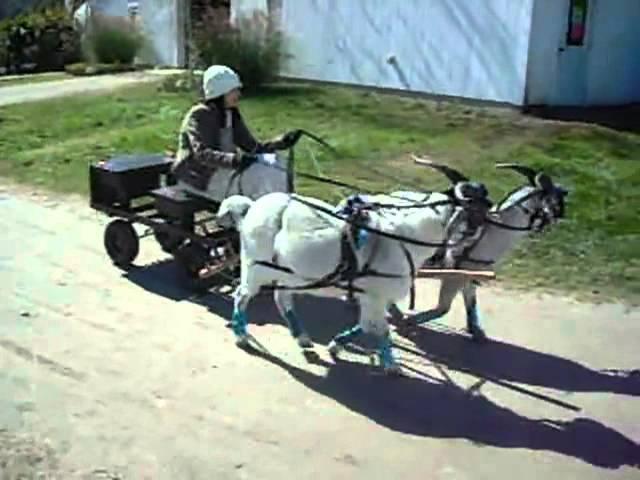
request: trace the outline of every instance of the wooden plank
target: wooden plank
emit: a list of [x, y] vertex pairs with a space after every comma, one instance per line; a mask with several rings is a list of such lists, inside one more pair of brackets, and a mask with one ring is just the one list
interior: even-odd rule
[[496, 276], [495, 272], [489, 271], [483, 271], [459, 269], [420, 269], [417, 274], [418, 278], [435, 278], [454, 275], [455, 276], [464, 276], [470, 279], [481, 280], [495, 280]]

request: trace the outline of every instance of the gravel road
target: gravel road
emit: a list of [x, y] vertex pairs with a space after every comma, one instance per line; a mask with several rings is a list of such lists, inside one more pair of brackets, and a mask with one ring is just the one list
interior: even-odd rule
[[[463, 331], [463, 307], [458, 300], [448, 317], [411, 338], [393, 334], [409, 377], [394, 380], [378, 375], [365, 356], [352, 353], [336, 366], [325, 350], [330, 337], [350, 319], [341, 303], [302, 297], [299, 310], [317, 344], [318, 360], [311, 364], [301, 355], [268, 297], [257, 299], [250, 308], [251, 331], [270, 353], [254, 356], [235, 347], [227, 322], [232, 306], [222, 293], [193, 297], [175, 283], [173, 266], [151, 238], [143, 240], [138, 267], [125, 274], [112, 266], [101, 245], [105, 220], [79, 199], [49, 198], [9, 186], [0, 191], [0, 480], [43, 472], [60, 479], [362, 479], [573, 479], [640, 479], [640, 376], [638, 352], [640, 312], [616, 304], [595, 306], [566, 299], [483, 287], [478, 299], [492, 343], [480, 346], [469, 341]], [[418, 306], [426, 307], [435, 301], [434, 281], [421, 281], [418, 286]]]

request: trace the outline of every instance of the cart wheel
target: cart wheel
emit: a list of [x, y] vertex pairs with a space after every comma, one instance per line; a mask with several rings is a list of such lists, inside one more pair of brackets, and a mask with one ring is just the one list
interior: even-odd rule
[[209, 253], [204, 246], [188, 241], [175, 250], [174, 255], [180, 267], [182, 279], [188, 289], [199, 293], [203, 293], [209, 290], [215, 283], [215, 278], [209, 278], [203, 279], [199, 278], [198, 273], [207, 263], [210, 258]]
[[108, 224], [105, 230], [104, 237], [104, 246], [109, 256], [118, 267], [125, 269], [129, 268], [134, 259], [136, 258], [139, 252], [139, 239], [131, 223], [121, 219], [116, 219]]
[[169, 231], [155, 230], [154, 232], [154, 236], [164, 252], [172, 254], [181, 246], [184, 241], [186, 237]]

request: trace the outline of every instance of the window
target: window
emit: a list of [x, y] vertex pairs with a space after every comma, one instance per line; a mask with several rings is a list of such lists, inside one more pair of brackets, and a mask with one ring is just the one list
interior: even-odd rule
[[584, 43], [586, 28], [588, 0], [570, 0], [570, 4], [567, 34], [567, 45], [574, 46], [582, 46]]

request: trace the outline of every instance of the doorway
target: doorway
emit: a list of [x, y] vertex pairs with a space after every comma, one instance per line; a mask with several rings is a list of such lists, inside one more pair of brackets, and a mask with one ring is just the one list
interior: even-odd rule
[[588, 60], [593, 38], [593, 25], [592, 21], [597, 4], [597, 0], [565, 0], [565, 22], [557, 53], [554, 104], [565, 106], [585, 106], [588, 99]]

